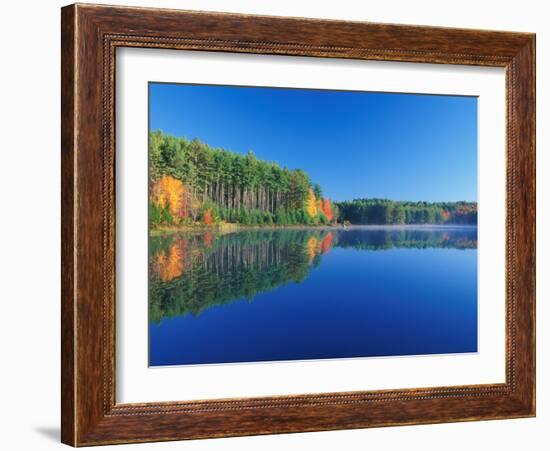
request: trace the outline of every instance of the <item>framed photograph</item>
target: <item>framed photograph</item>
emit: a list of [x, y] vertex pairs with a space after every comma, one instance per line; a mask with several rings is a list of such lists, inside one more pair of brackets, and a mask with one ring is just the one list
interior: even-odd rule
[[76, 4], [62, 8], [62, 442], [76, 446], [524, 417], [535, 416], [535, 38], [533, 34]]

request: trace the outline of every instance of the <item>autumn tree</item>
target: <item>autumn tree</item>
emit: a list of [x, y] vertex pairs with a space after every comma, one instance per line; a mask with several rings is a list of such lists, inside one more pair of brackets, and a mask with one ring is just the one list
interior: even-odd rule
[[168, 208], [173, 216], [179, 218], [187, 217], [186, 206], [186, 190], [181, 181], [165, 174], [153, 187], [152, 192], [153, 201], [162, 208]]
[[322, 206], [321, 208], [323, 212], [327, 218], [329, 222], [332, 222], [334, 218], [331, 210], [331, 206], [330, 199], [326, 198], [322, 200]]
[[311, 217], [309, 218], [314, 218], [317, 214], [317, 204], [315, 196], [314, 191], [310, 188], [308, 192], [308, 196], [307, 198], [305, 207], [308, 215]]
[[211, 209], [209, 208], [207, 209], [206, 209], [203, 215], [203, 221], [205, 225], [210, 225], [212, 224], [212, 220]]

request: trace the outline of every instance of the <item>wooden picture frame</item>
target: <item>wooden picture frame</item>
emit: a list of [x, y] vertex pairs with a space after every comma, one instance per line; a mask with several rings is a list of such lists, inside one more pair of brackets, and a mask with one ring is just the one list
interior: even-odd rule
[[[535, 34], [366, 23], [74, 4], [62, 9], [62, 345], [62, 405], [61, 434], [63, 443], [77, 446], [234, 436], [525, 417], [535, 416]], [[253, 398], [128, 404], [118, 404], [115, 398], [115, 168], [115, 50], [119, 47], [138, 47], [226, 52], [503, 67], [506, 72], [506, 380], [503, 384], [408, 389]]]

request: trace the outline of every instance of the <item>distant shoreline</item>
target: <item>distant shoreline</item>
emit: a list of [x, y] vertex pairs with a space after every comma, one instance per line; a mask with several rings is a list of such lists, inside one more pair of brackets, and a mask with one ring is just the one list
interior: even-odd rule
[[[345, 227], [348, 228], [367, 228], [378, 229], [389, 228], [393, 229], [410, 228], [414, 229], [423, 228], [431, 228], [429, 229], [438, 228], [446, 229], [453, 228], [478, 228], [477, 224], [378, 224], [380, 225], [372, 224], [356, 224]], [[344, 228], [342, 225], [338, 227]]]

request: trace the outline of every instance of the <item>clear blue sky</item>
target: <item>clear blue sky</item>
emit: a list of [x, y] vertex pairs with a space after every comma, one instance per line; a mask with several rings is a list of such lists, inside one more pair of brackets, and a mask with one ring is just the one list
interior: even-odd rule
[[252, 149], [258, 158], [276, 162], [291, 169], [301, 168], [309, 174], [313, 182], [321, 184], [324, 196], [338, 201], [364, 197], [419, 201], [477, 201], [477, 97], [400, 94], [320, 90], [238, 87], [150, 83], [150, 128], [190, 139], [197, 138], [210, 145], [244, 154]]

